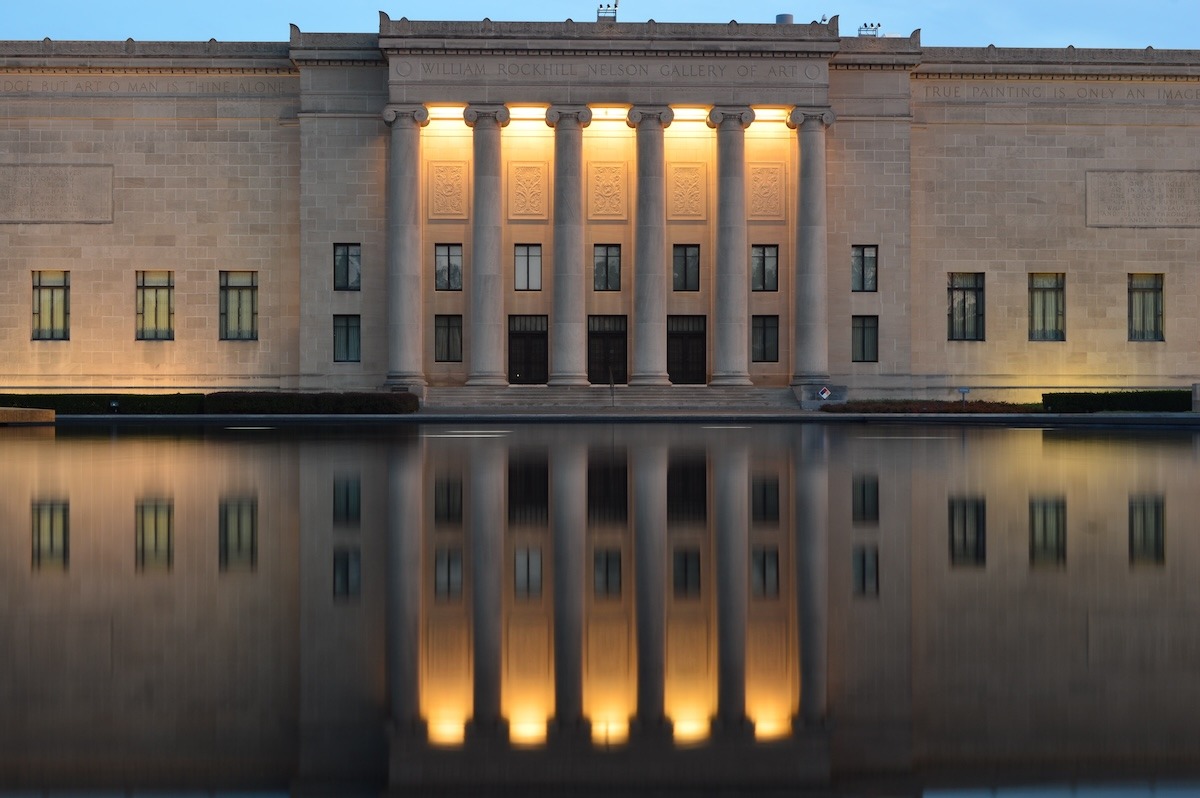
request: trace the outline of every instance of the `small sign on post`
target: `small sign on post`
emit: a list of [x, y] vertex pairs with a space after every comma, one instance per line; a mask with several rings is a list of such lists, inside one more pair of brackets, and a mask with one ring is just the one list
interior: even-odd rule
[[960, 394], [962, 403], [965, 404], [967, 397], [970, 391], [970, 387], [960, 387], [957, 389]]

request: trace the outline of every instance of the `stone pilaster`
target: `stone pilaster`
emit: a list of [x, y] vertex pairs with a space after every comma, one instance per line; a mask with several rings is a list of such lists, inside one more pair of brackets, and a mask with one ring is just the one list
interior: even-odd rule
[[828, 290], [826, 165], [825, 130], [834, 120], [833, 112], [826, 108], [811, 109], [795, 108], [787, 123], [797, 129], [800, 153], [799, 206], [796, 236], [796, 269], [794, 282], [793, 337], [793, 386], [828, 380]]
[[387, 180], [387, 257], [388, 363], [387, 385], [420, 393], [426, 384], [423, 364], [426, 321], [423, 316], [424, 276], [428, 268], [422, 257], [421, 246], [420, 193], [420, 129], [429, 122], [429, 113], [423, 105], [387, 105], [382, 116], [390, 128]]
[[716, 107], [708, 114], [708, 125], [717, 130], [718, 150], [718, 194], [714, 300], [714, 351], [711, 385], [751, 385], [748, 371], [749, 355], [749, 290], [745, 171], [745, 129], [754, 121], [754, 112], [748, 107]]
[[591, 111], [585, 106], [556, 106], [548, 109], [546, 121], [555, 131], [553, 234], [554, 282], [553, 312], [550, 335], [550, 365], [549, 384], [554, 385], [587, 385], [586, 362], [587, 331], [585, 297], [585, 270], [582, 156], [582, 129], [591, 122]]
[[666, 196], [665, 189], [664, 130], [673, 121], [673, 112], [666, 106], [637, 106], [630, 111], [626, 122], [636, 130], [637, 164], [637, 187], [635, 221], [633, 353], [629, 385], [669, 385], [666, 367], [666, 271], [668, 262], [665, 233]]
[[469, 315], [466, 321], [467, 344], [470, 353], [467, 385], [507, 386], [504, 352], [508, 333], [505, 327], [502, 238], [502, 189], [501, 128], [509, 122], [509, 111], [504, 105], [471, 105], [464, 111], [464, 120], [473, 130], [473, 173], [474, 193], [472, 213], [472, 243], [469, 267], [464, 269], [469, 293], [468, 303]]

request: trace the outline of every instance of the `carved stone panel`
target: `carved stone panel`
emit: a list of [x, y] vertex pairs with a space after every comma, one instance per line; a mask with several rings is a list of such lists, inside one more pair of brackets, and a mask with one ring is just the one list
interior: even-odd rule
[[548, 170], [546, 162], [514, 162], [509, 164], [508, 197], [509, 219], [546, 219], [548, 215]]
[[669, 220], [697, 220], [702, 221], [706, 219], [707, 199], [706, 163], [677, 163], [667, 165], [667, 216]]
[[466, 162], [458, 161], [452, 162], [441, 161], [429, 163], [427, 193], [429, 199], [429, 218], [434, 219], [466, 219], [468, 215], [469, 199], [468, 166]]
[[588, 164], [587, 198], [588, 206], [588, 219], [593, 220], [627, 220], [628, 214], [626, 164], [622, 162], [597, 162]]
[[748, 217], [755, 220], [774, 221], [783, 221], [785, 217], [785, 172], [783, 163], [752, 163], [748, 165], [747, 206]]
[[72, 165], [0, 164], [0, 223], [111, 223], [113, 219], [113, 167], [109, 165]]
[[1170, 228], [1200, 228], [1200, 171], [1089, 171], [1086, 175], [1086, 223], [1090, 227]]

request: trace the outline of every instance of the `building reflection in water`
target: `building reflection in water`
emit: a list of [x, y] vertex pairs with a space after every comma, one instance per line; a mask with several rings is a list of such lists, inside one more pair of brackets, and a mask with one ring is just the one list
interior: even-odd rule
[[391, 786], [517, 784], [828, 786], [847, 774], [901, 777], [906, 790], [949, 773], [1068, 773], [1115, 767], [1188, 774], [1198, 741], [1197, 543], [1187, 522], [1196, 511], [1197, 449], [1191, 436], [1123, 440], [1051, 431], [780, 426], [720, 428], [597, 425], [496, 430], [404, 427], [361, 434], [256, 430], [173, 435], [4, 433], [0, 499], [0, 646], [11, 654], [0, 688], [9, 715], [0, 732], [0, 787], [267, 787], [342, 784]]

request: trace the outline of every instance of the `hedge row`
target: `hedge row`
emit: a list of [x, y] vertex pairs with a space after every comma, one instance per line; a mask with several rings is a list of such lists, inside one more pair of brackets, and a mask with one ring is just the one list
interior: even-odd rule
[[1051, 393], [1043, 394], [1043, 406], [1047, 412], [1061, 413], [1124, 412], [1187, 412], [1192, 410], [1192, 395], [1190, 390], [1153, 390], [1151, 391]]
[[0, 394], [0, 406], [54, 409], [58, 414], [71, 415], [120, 414], [149, 415], [259, 414], [400, 414], [416, 412], [419, 400], [412, 394], [399, 392], [323, 393], [260, 392], [219, 392], [206, 394]]

